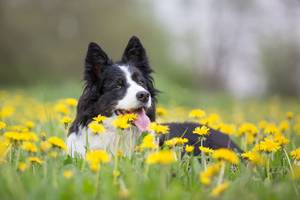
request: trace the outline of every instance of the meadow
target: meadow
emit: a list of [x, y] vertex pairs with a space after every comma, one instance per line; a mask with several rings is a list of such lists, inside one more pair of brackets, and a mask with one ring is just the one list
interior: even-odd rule
[[[199, 136], [199, 142], [203, 141], [211, 129], [218, 129], [229, 135], [245, 152], [240, 154], [227, 149], [214, 150], [201, 147], [201, 155], [193, 156], [194, 147], [186, 145], [186, 140], [182, 138], [176, 138], [167, 142], [162, 148], [158, 148], [155, 140], [155, 136], [145, 133], [130, 156], [125, 156], [120, 149], [114, 156], [104, 150], [88, 151], [85, 158], [76, 157], [72, 158], [68, 156], [65, 141], [69, 127], [75, 115], [77, 100], [80, 90], [72, 90], [72, 85], [67, 89], [54, 89], [48, 88], [47, 93], [39, 94], [40, 88], [25, 91], [5, 90], [0, 90], [0, 199], [7, 199], [189, 199], [300, 199], [300, 106], [297, 100], [275, 97], [265, 99], [237, 102], [229, 98], [205, 95], [196, 95], [185, 90], [180, 94], [175, 92], [179, 90], [169, 90], [171, 98], [162, 97], [157, 108], [158, 121], [150, 127], [157, 135], [168, 133], [168, 127], [161, 125], [162, 122], [177, 121], [192, 121], [199, 122], [199, 128], [193, 132]], [[122, 116], [115, 125], [121, 136], [124, 129], [130, 128], [133, 116]], [[102, 123], [105, 117], [97, 116], [90, 126], [95, 134], [105, 134]], [[190, 153], [182, 154], [183, 149]]]

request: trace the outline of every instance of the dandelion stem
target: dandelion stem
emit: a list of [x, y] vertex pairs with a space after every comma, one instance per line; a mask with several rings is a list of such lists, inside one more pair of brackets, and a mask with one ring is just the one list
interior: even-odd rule
[[289, 167], [292, 175], [293, 181], [293, 185], [296, 195], [299, 196], [299, 192], [298, 191], [297, 186], [296, 186], [294, 181], [295, 175], [291, 162], [287, 152], [285, 148], [283, 148], [283, 150], [288, 161]]
[[130, 133], [129, 137], [130, 141], [129, 142], [129, 159], [131, 160], [133, 152], [134, 152], [133, 145], [133, 137], [134, 139], [133, 135], [135, 134], [132, 128], [130, 126]]
[[20, 155], [20, 148], [18, 148], [17, 151], [15, 165], [16, 170], [17, 169], [19, 161]]
[[288, 161], [289, 167], [293, 177], [294, 179], [295, 176], [291, 163], [290, 159], [288, 155], [288, 153], [287, 153], [285, 148], [283, 148], [283, 150]]
[[46, 158], [43, 166], [44, 178], [45, 180], [47, 177], [47, 161]]
[[267, 178], [270, 182], [270, 155], [267, 155], [267, 161], [266, 166], [267, 174]]
[[118, 168], [118, 157], [117, 153], [120, 139], [121, 135], [122, 134], [117, 134], [116, 139], [117, 141], [116, 142], [115, 151], [113, 155], [114, 155], [114, 170], [117, 170]]
[[96, 196], [98, 196], [99, 193], [100, 195], [99, 190], [99, 185], [100, 179], [99, 181], [100, 177], [100, 170], [97, 171], [97, 172], [95, 184], [96, 188], [95, 186], [96, 189], [95, 194], [95, 198], [99, 199], [101, 198]]
[[145, 178], [148, 178], [149, 167], [148, 163], [146, 166], [145, 164], [145, 169], [144, 174]]
[[[206, 162], [206, 157], [204, 152], [202, 150], [201, 153], [201, 161], [203, 164], [205, 171], [207, 169]], [[200, 143], [203, 148], [203, 138], [201, 138]]]
[[242, 138], [242, 146], [244, 151], [247, 151], [247, 136], [246, 136]]
[[225, 162], [222, 161], [221, 164], [221, 168], [217, 183], [217, 185], [220, 185], [223, 181], [225, 170]]
[[81, 171], [83, 171], [86, 165], [86, 160], [84, 159], [81, 164]]
[[13, 151], [12, 153], [13, 149], [11, 144], [10, 147], [9, 152], [10, 150], [9, 157], [9, 163], [13, 164], [12, 163], [12, 155]]

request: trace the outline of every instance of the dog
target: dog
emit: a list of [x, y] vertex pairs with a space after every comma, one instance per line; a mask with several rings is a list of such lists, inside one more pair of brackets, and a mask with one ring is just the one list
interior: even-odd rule
[[[137, 142], [150, 123], [155, 121], [156, 117], [156, 110], [157, 96], [159, 92], [154, 86], [153, 71], [149, 64], [146, 51], [138, 37], [131, 36], [120, 61], [114, 63], [103, 50], [99, 45], [93, 42], [89, 44], [85, 60], [84, 76], [85, 86], [82, 94], [78, 102], [76, 118], [71, 125], [67, 139], [68, 153], [72, 156], [78, 155], [83, 157], [88, 149], [103, 149], [115, 155], [118, 145], [123, 147], [125, 155], [132, 153]], [[163, 145], [165, 140], [175, 137], [183, 137], [188, 139], [188, 144], [195, 146], [194, 155], [200, 154], [198, 136], [192, 133], [195, 128], [200, 125], [196, 123], [186, 122], [184, 123], [165, 123], [169, 128], [169, 134], [158, 137], [158, 144]], [[224, 148], [229, 148], [241, 152], [238, 146], [226, 135], [218, 131], [211, 129], [209, 134], [202, 145], [213, 149]], [[119, 137], [118, 130], [110, 123], [121, 113], [135, 113], [138, 117], [133, 123], [133, 127], [129, 133], [124, 133], [122, 138]], [[108, 117], [103, 123], [106, 133], [95, 135], [89, 130], [88, 125], [98, 114]]]

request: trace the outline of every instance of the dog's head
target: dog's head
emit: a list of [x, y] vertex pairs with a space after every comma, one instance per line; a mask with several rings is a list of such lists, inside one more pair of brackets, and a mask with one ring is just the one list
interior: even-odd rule
[[113, 62], [101, 48], [98, 44], [94, 43], [89, 44], [85, 61], [85, 67], [84, 78], [86, 85], [83, 93], [79, 100], [76, 118], [70, 131], [77, 131], [73, 129], [77, 129], [79, 125], [86, 125], [91, 119], [99, 114], [104, 115], [109, 117], [114, 114], [136, 113], [141, 123], [145, 120], [155, 121], [155, 106], [157, 90], [154, 88], [153, 79], [151, 75], [152, 71], [149, 64], [145, 49], [138, 38], [134, 36], [131, 37], [123, 54], [121, 61]]

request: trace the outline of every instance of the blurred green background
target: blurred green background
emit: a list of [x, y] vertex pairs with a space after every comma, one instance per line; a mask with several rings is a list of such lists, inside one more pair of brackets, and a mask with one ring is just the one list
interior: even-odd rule
[[125, 0], [121, 1], [113, 0], [65, 1], [51, 0], [1, 0], [0, 5], [0, 24], [1, 28], [0, 45], [0, 89], [25, 89], [27, 93], [47, 99], [69, 96], [79, 97], [83, 84], [82, 80], [83, 64], [87, 46], [90, 41], [96, 41], [115, 61], [120, 58], [129, 38], [133, 35], [140, 37], [147, 51], [151, 64], [155, 71], [156, 86], [162, 91], [160, 98], [161, 103], [175, 103], [180, 105], [193, 106], [208, 103], [224, 105], [226, 101], [247, 100], [276, 96], [299, 98], [300, 94], [300, 23], [300, 2], [295, 0], [283, 1], [276, 0], [267, 3], [257, 0], [249, 2], [236, 0], [217, 1], [185, 0], [177, 0], [151, 1]]

